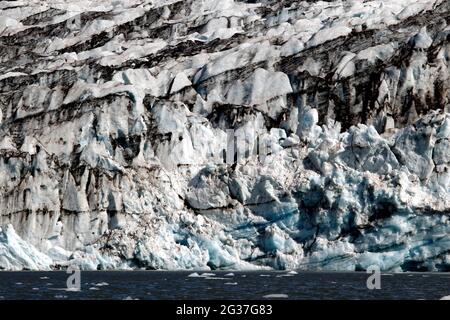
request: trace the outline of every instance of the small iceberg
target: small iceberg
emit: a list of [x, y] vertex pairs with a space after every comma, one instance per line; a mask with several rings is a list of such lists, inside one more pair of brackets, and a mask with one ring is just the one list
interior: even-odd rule
[[270, 299], [283, 299], [288, 298], [288, 295], [286, 294], [270, 294], [263, 296], [263, 298]]
[[101, 283], [97, 283], [96, 286], [99, 287], [103, 286], [107, 286], [110, 284], [106, 282], [99, 282]]
[[214, 276], [214, 279], [218, 279], [220, 278], [216, 278], [216, 274], [212, 273], [202, 273], [201, 275], [196, 272], [192, 273], [187, 276], [193, 278], [198, 278], [213, 279]]
[[287, 273], [280, 275], [275, 276], [277, 277], [291, 277], [298, 274], [296, 271], [288, 271], [290, 272], [285, 272]]
[[202, 276], [195, 272], [196, 273], [192, 273], [187, 276], [188, 277], [195, 278], [202, 277]]
[[200, 276], [205, 277], [212, 277], [217, 276], [213, 273], [204, 273]]

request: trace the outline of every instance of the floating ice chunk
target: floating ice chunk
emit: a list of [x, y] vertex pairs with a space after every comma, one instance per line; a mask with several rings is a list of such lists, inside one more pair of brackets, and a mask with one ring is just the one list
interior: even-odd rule
[[263, 298], [270, 299], [284, 299], [288, 298], [288, 295], [286, 294], [267, 294], [269, 295], [264, 295]]
[[107, 286], [110, 284], [106, 282], [101, 282], [96, 284], [97, 287]]
[[239, 283], [235, 282], [229, 282], [225, 283], [225, 285], [236, 285]]
[[443, 297], [439, 299], [441, 300], [450, 300], [450, 295], [446, 296]]
[[192, 273], [187, 276], [188, 277], [195, 278], [202, 277], [202, 276], [195, 272], [196, 273]]
[[201, 276], [204, 277], [214, 277], [217, 275], [213, 273], [202, 273]]
[[227, 277], [234, 277], [235, 276], [234, 273], [228, 273], [224, 275]]

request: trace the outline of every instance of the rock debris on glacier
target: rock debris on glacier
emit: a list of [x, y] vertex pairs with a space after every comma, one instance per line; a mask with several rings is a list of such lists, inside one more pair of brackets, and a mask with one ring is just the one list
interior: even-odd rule
[[352, 0], [320, 1], [155, 0], [97, 1], [35, 0], [0, 2], [0, 269], [15, 270], [25, 269], [42, 270], [64, 268], [74, 263], [84, 269], [253, 269], [364, 270], [373, 265], [389, 271], [450, 270], [450, 80], [450, 2], [445, 0], [360, 1]]

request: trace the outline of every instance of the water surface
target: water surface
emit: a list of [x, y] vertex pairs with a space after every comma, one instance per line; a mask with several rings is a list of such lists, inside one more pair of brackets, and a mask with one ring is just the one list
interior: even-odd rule
[[421, 273], [381, 274], [381, 290], [368, 290], [366, 283], [369, 274], [362, 272], [300, 272], [293, 274], [278, 271], [238, 272], [209, 272], [205, 274], [199, 271], [200, 278], [191, 272], [141, 271], [84, 271], [80, 272], [81, 286], [80, 291], [67, 290], [67, 279], [70, 275], [65, 272], [57, 271], [53, 272], [0, 272], [0, 299], [138, 299], [142, 300], [177, 299], [261, 299], [267, 297], [276, 297], [280, 299], [439, 299], [450, 294], [450, 273]]

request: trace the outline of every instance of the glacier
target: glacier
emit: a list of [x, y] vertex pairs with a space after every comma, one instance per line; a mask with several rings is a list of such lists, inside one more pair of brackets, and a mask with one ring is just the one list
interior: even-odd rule
[[450, 271], [450, 2], [446, 0], [335, 0], [331, 1], [145, 0], [92, 1], [88, 0], [1, 1], [0, 10], [0, 270], [59, 270], [75, 265], [84, 270], [249, 270], [258, 269], [363, 271], [374, 265], [385, 271]]

